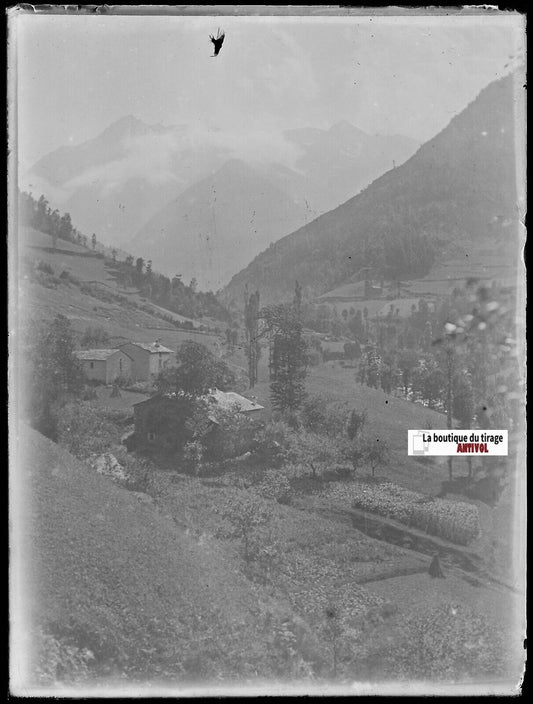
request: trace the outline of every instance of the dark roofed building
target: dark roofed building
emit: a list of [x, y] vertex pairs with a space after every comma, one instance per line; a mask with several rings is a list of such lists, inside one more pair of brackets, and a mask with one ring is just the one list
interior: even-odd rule
[[[163, 448], [172, 446], [181, 430], [181, 425], [182, 410], [187, 402], [187, 396], [177, 393], [165, 393], [155, 395], [134, 405], [135, 443], [140, 445], [155, 444]], [[258, 420], [263, 418], [264, 407], [253, 400], [248, 399], [235, 392], [225, 392], [215, 389], [205, 396], [204, 400], [208, 402], [207, 418], [214, 427], [218, 425], [216, 417], [216, 408], [245, 414]]]

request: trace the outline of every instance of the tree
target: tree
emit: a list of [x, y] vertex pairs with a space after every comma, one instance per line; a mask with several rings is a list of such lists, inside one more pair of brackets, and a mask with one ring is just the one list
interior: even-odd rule
[[[447, 377], [440, 367], [436, 359], [431, 355], [426, 355], [419, 365], [414, 371], [412, 375], [412, 389], [415, 394], [431, 408], [437, 407], [444, 400], [446, 389], [451, 393], [451, 379], [448, 385]], [[450, 403], [450, 414], [451, 412], [451, 395], [446, 402], [446, 408]]]
[[234, 375], [226, 364], [214, 356], [206, 346], [188, 339], [180, 347], [176, 355], [178, 367], [164, 370], [157, 379], [156, 386], [160, 391], [181, 392], [184, 396], [197, 397], [205, 396], [211, 389], [217, 388], [221, 390], [227, 389], [234, 381]]
[[237, 496], [228, 500], [222, 510], [223, 517], [229, 521], [233, 528], [234, 534], [237, 537], [242, 538], [244, 546], [244, 559], [248, 563], [250, 559], [250, 554], [249, 550], [251, 537], [254, 529], [268, 521], [271, 515], [271, 509], [265, 501], [257, 497], [251, 496]]
[[347, 434], [348, 438], [352, 441], [358, 437], [362, 430], [366, 422], [367, 414], [366, 409], [361, 412], [357, 412], [354, 408], [351, 412], [347, 428]]
[[57, 414], [60, 407], [69, 400], [80, 394], [83, 387], [83, 375], [80, 363], [74, 355], [75, 339], [70, 323], [65, 316], [58, 314], [52, 322], [38, 323], [30, 321], [29, 330], [27, 334], [29, 366], [26, 377], [28, 385], [27, 394], [28, 413], [32, 426], [53, 440], [57, 439]]
[[247, 286], [244, 293], [245, 301], [244, 315], [245, 321], [246, 342], [247, 344], [246, 351], [248, 359], [248, 372], [250, 388], [253, 388], [258, 379], [258, 364], [260, 352], [259, 341], [259, 333], [258, 329], [259, 323], [259, 306], [260, 296], [258, 291], [248, 296]]
[[283, 412], [288, 411], [293, 412], [298, 410], [301, 406], [305, 396], [305, 379], [307, 372], [306, 366], [307, 356], [307, 344], [303, 336], [303, 329], [299, 299], [301, 292], [297, 283], [294, 304], [280, 304], [268, 306], [261, 311], [260, 317], [265, 321], [265, 325], [270, 337], [270, 373], [271, 383], [270, 387], [273, 407]]
[[80, 341], [81, 348], [88, 349], [104, 347], [110, 344], [109, 336], [105, 329], [101, 326], [88, 326], [85, 331]]
[[357, 435], [352, 439], [346, 441], [340, 445], [341, 457], [352, 465], [353, 472], [357, 471], [365, 458], [365, 450], [364, 443], [360, 437]]
[[59, 228], [58, 234], [61, 239], [66, 240], [72, 240], [73, 228], [70, 214], [65, 212], [60, 219]]
[[365, 461], [371, 466], [372, 477], [375, 477], [375, 469], [387, 462], [389, 455], [389, 449], [385, 440], [377, 438], [378, 439], [367, 438], [364, 443], [363, 448]]
[[286, 459], [291, 463], [296, 465], [301, 464], [311, 469], [313, 478], [317, 478], [317, 470], [338, 463], [340, 458], [338, 441], [330, 437], [310, 432], [303, 431], [295, 432], [290, 435], [289, 445], [286, 452]]
[[407, 396], [412, 377], [413, 370], [418, 366], [419, 360], [418, 354], [413, 349], [403, 349], [398, 358], [398, 368], [402, 375], [402, 380], [405, 396]]

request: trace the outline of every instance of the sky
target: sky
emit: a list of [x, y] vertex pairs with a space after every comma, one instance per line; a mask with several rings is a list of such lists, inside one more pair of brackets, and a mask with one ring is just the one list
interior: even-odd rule
[[[187, 125], [236, 134], [240, 139], [268, 143], [269, 135], [288, 128], [312, 126], [326, 129], [344, 119], [368, 133], [403, 134], [423, 143], [437, 133], [491, 81], [508, 73], [517, 55], [523, 55], [524, 19], [513, 13], [494, 13], [482, 16], [427, 16], [289, 17], [93, 16], [18, 14], [10, 25], [11, 96], [15, 95], [17, 136], [21, 169], [27, 168], [45, 154], [63, 145], [83, 143], [126, 115], [133, 115], [149, 124]], [[213, 59], [209, 36], [220, 26], [227, 36], [219, 56]]]

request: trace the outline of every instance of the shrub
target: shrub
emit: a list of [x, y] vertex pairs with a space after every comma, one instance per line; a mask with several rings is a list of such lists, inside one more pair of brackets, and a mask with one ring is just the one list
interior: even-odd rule
[[233, 529], [233, 536], [242, 538], [244, 549], [244, 558], [246, 562], [249, 562], [251, 556], [250, 551], [250, 542], [254, 530], [268, 521], [271, 515], [271, 508], [261, 499], [252, 495], [234, 496], [228, 500], [222, 509], [222, 516], [229, 521]]
[[291, 501], [291, 487], [290, 482], [287, 476], [283, 471], [275, 470], [270, 470], [266, 473], [262, 482], [258, 485], [257, 489], [262, 496], [269, 499], [274, 500], [282, 504], [289, 504]]
[[351, 411], [348, 423], [347, 430], [347, 435], [350, 440], [354, 440], [362, 431], [366, 422], [367, 416], [366, 409], [361, 412], [354, 410]]
[[253, 442], [253, 453], [256, 459], [260, 462], [275, 467], [280, 467], [286, 459], [288, 449], [292, 435], [292, 431], [288, 424], [282, 421], [272, 421], [256, 433]]
[[71, 283], [75, 285], [79, 285], [79, 280], [75, 277], [72, 274], [72, 273], [66, 270], [63, 270], [59, 277], [59, 279], [63, 282], [67, 283]]
[[114, 383], [120, 388], [126, 390], [127, 388], [131, 388], [133, 384], [131, 377], [123, 375], [118, 375], [120, 376], [116, 377]]
[[54, 274], [54, 270], [50, 264], [44, 261], [40, 260], [37, 264], [35, 268], [39, 271], [53, 276]]
[[88, 404], [82, 403], [70, 403], [64, 406], [58, 413], [58, 442], [70, 452], [80, 459], [85, 460], [95, 455], [99, 455], [108, 452], [116, 445], [120, 444], [120, 430], [96, 409]]
[[400, 633], [388, 648], [378, 645], [376, 649], [384, 660], [385, 666], [389, 674], [411, 680], [438, 680], [459, 681], [474, 677], [477, 682], [486, 678], [501, 677], [509, 673], [508, 651], [500, 631], [488, 620], [466, 606], [447, 603], [416, 613], [402, 621]]

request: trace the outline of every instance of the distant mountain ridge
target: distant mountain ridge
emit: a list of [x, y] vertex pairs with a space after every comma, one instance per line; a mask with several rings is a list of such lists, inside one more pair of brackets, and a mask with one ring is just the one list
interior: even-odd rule
[[[284, 215], [276, 219], [279, 227], [250, 228], [246, 241], [258, 240], [257, 247], [245, 250], [251, 259], [265, 246], [338, 204], [390, 167], [394, 159], [399, 163], [409, 157], [418, 145], [412, 140], [402, 137], [376, 137], [366, 134], [349, 123], [340, 123], [327, 130], [310, 128], [289, 130], [284, 134], [253, 134], [249, 141], [246, 134], [229, 134], [214, 127], [148, 125], [131, 115], [115, 122], [94, 138], [81, 144], [62, 147], [41, 158], [23, 178], [20, 187], [31, 192], [37, 197], [43, 192], [52, 206], [70, 213], [80, 230], [112, 245], [127, 249], [144, 236], [148, 223], [184, 192], [217, 173], [225, 163], [237, 159], [270, 182], [269, 194], [274, 188], [281, 192], [267, 206], [275, 213], [279, 206]], [[162, 261], [170, 269], [180, 265], [180, 260], [174, 260], [175, 242], [167, 252], [159, 250], [166, 245], [154, 241], [155, 250], [146, 254], [150, 259]], [[226, 242], [231, 244], [237, 240], [232, 232], [226, 232], [220, 224], [205, 233], [211, 240], [218, 239], [222, 252]], [[203, 259], [196, 257], [199, 268], [183, 272], [185, 277], [214, 280], [212, 267], [202, 270]], [[222, 286], [246, 263], [238, 251], [233, 268], [219, 267], [225, 278], [219, 280]], [[228, 219], [229, 224], [242, 231], [246, 223]], [[191, 212], [190, 221], [201, 220], [201, 216]], [[291, 215], [286, 208], [287, 203], [293, 203], [294, 211]], [[246, 207], [242, 217], [251, 219]], [[259, 243], [261, 230], [266, 239]], [[192, 243], [184, 243], [186, 249], [192, 247]]]
[[361, 266], [381, 266], [396, 272], [397, 276], [409, 277], [423, 255], [429, 257], [433, 248], [437, 257], [446, 257], [470, 242], [482, 243], [488, 237], [499, 239], [502, 245], [502, 256], [513, 250], [506, 238], [516, 236], [516, 228], [499, 227], [503, 223], [516, 222], [515, 117], [514, 112], [515, 88], [511, 75], [490, 84], [435, 137], [422, 146], [408, 161], [382, 175], [361, 193], [279, 241], [256, 257], [249, 266], [234, 277], [222, 294], [225, 303], [240, 302], [245, 285], [260, 290], [263, 302], [282, 300], [290, 296], [297, 278], [309, 295], [319, 295], [349, 280]]
[[154, 267], [170, 275], [178, 273], [195, 277], [201, 289], [217, 290], [264, 247], [264, 243], [276, 239], [280, 232], [290, 232], [309, 220], [304, 203], [290, 196], [283, 186], [283, 180], [291, 177], [283, 169], [254, 167], [235, 159], [227, 162], [217, 171], [184, 191], [143, 226], [131, 243], [135, 251], [152, 259]]

